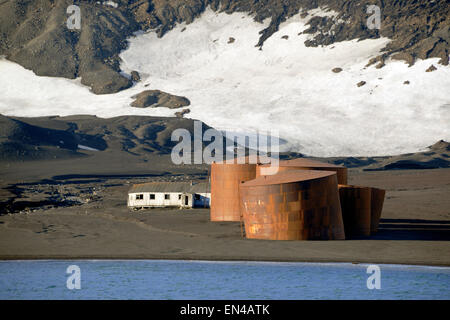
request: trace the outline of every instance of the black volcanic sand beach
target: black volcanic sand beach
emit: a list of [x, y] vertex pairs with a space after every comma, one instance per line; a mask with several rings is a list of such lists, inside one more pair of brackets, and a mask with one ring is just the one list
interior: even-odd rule
[[189, 259], [218, 260], [310, 261], [361, 262], [436, 265], [450, 265], [450, 169], [439, 169], [364, 171], [359, 168], [349, 170], [349, 183], [379, 187], [388, 190], [378, 234], [366, 239], [338, 241], [275, 241], [249, 240], [241, 238], [240, 224], [232, 222], [213, 223], [209, 221], [209, 209], [156, 209], [133, 211], [126, 208], [127, 191], [131, 184], [146, 181], [204, 180], [207, 176], [207, 166], [176, 166], [171, 163], [169, 155], [147, 155], [145, 161], [127, 153], [108, 153], [85, 151], [88, 156], [75, 159], [56, 160], [0, 162], [0, 198], [2, 214], [0, 218], [0, 259], [73, 259], [77, 258], [116, 259]]

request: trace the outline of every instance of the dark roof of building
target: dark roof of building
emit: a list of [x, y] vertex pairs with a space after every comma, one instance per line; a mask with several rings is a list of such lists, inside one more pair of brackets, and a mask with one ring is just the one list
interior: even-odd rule
[[130, 188], [129, 193], [148, 192], [153, 192], [158, 193], [169, 192], [192, 193], [210, 193], [210, 184], [206, 182], [193, 182], [191, 185], [191, 182], [148, 182], [150, 183], [136, 184]]
[[292, 169], [294, 170], [282, 171], [273, 175], [268, 175], [260, 176], [252, 180], [242, 183], [241, 186], [246, 187], [266, 185], [270, 185], [287, 183], [298, 182], [317, 179], [326, 177], [336, 175], [336, 172], [332, 171], [312, 170], [296, 170]]

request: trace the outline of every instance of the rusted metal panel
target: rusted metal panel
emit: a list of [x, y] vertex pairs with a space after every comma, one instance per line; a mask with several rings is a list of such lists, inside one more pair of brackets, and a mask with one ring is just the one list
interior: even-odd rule
[[292, 170], [269, 176], [261, 176], [253, 180], [239, 184], [241, 199], [241, 210], [244, 221], [246, 237], [253, 239], [284, 240], [328, 240], [345, 239], [344, 227], [339, 199], [336, 174], [332, 172], [303, 170]]
[[256, 174], [256, 164], [218, 163], [211, 163], [211, 202], [210, 217], [211, 221], [240, 221], [239, 188], [239, 182], [254, 179]]
[[347, 238], [363, 236], [370, 236], [371, 232], [371, 195], [372, 193], [371, 188], [367, 187], [344, 185], [339, 185], [339, 192], [345, 231]]
[[371, 234], [375, 234], [377, 232], [381, 216], [385, 195], [385, 190], [376, 188], [371, 188]]
[[[283, 160], [279, 162], [279, 172], [287, 170], [315, 170], [332, 171], [336, 172], [337, 176], [338, 184], [347, 184], [347, 168], [333, 164], [325, 163], [308, 159], [302, 158], [296, 158], [298, 159], [287, 160]], [[270, 165], [264, 164], [257, 166], [257, 170], [256, 175], [257, 177], [264, 174], [264, 169]]]

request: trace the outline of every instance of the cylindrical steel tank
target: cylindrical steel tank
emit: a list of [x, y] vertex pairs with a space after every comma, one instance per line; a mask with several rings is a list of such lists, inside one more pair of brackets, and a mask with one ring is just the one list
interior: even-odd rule
[[370, 236], [371, 232], [371, 188], [367, 187], [363, 187], [346, 185], [339, 185], [339, 192], [345, 231], [347, 239], [360, 236]]
[[239, 187], [239, 184], [243, 181], [254, 179], [256, 174], [256, 164], [240, 164], [235, 161], [235, 163], [211, 163], [211, 194], [210, 217], [211, 221], [240, 221]]
[[377, 232], [381, 216], [384, 201], [385, 195], [385, 190], [376, 188], [371, 188], [371, 234], [375, 234]]
[[290, 170], [273, 175], [261, 176], [253, 180], [239, 184], [241, 200], [241, 211], [243, 215], [246, 237], [252, 239], [285, 240], [330, 240], [345, 239], [344, 229], [338, 190], [336, 173], [328, 171]]
[[[332, 171], [336, 172], [337, 176], [338, 184], [347, 184], [347, 168], [345, 167], [327, 163], [323, 163], [321, 162], [303, 158], [296, 158], [298, 159], [286, 160], [279, 160], [279, 172], [287, 170], [315, 170]], [[258, 177], [265, 174], [264, 171], [270, 165], [264, 164], [257, 166], [256, 176]]]

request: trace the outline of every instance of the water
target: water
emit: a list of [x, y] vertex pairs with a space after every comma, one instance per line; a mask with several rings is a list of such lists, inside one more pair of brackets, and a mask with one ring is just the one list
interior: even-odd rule
[[[65, 261], [45, 260], [47, 261], [0, 261], [0, 299], [450, 299], [450, 268], [442, 267], [379, 265], [381, 272], [381, 289], [368, 290], [366, 281], [370, 275], [366, 273], [368, 265], [362, 264], [357, 265], [345, 263], [291, 263], [180, 261], [143, 260], [109, 261], [101, 260]], [[66, 284], [69, 275], [66, 271], [69, 265], [78, 265], [81, 271], [81, 289], [68, 290]]]

